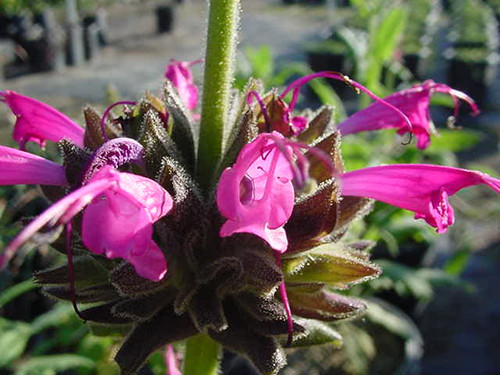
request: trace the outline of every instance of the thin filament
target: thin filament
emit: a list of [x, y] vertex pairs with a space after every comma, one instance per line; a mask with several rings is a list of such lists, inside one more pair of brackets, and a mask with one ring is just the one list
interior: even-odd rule
[[110, 112], [113, 108], [119, 105], [137, 105], [137, 102], [133, 101], [119, 101], [114, 103], [107, 107], [102, 116], [100, 124], [101, 128], [101, 130], [104, 140], [107, 142], [108, 138], [106, 130], [106, 122]]
[[252, 101], [252, 97], [254, 97], [257, 101], [258, 102], [266, 124], [267, 130], [270, 131], [271, 127], [271, 120], [268, 113], [267, 108], [265, 104], [259, 94], [255, 91], [250, 91], [247, 96], [247, 103], [250, 105]]
[[[286, 342], [285, 347], [289, 347], [291, 345], [293, 338], [294, 326], [292, 314], [286, 291], [285, 281], [282, 281], [279, 286], [280, 295], [287, 317], [288, 337]], [[280, 254], [278, 251], [274, 251], [275, 258], [277, 266], [281, 269], [282, 265]]]

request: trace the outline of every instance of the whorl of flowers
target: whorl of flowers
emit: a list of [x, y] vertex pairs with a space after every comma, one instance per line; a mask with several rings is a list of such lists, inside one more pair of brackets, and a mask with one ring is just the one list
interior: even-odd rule
[[[39, 272], [34, 276], [47, 294], [73, 302], [80, 316], [99, 334], [121, 333], [125, 338], [115, 358], [125, 375], [138, 372], [152, 352], [166, 345], [204, 332], [227, 348], [247, 356], [262, 373], [276, 373], [286, 362], [283, 346], [297, 347], [326, 343], [342, 339], [330, 323], [358, 316], [366, 310], [365, 302], [335, 292], [377, 276], [381, 270], [368, 261], [370, 242], [343, 240], [351, 222], [370, 212], [373, 198], [410, 210], [443, 233], [454, 221], [453, 211], [446, 198], [468, 185], [485, 184], [500, 193], [500, 181], [479, 172], [433, 165], [388, 165], [345, 172], [340, 152], [341, 135], [363, 130], [393, 128], [418, 133], [419, 129], [430, 129], [428, 110], [430, 88], [443, 92], [445, 85], [428, 84], [382, 100], [335, 127], [331, 107], [325, 106], [312, 114], [292, 116], [300, 87], [315, 76], [335, 78], [367, 91], [341, 74], [325, 72], [293, 82], [280, 96], [274, 90], [263, 94], [258, 82], [251, 80], [244, 92], [234, 98], [224, 153], [217, 172], [218, 180], [210, 191], [203, 191], [195, 177], [195, 142], [199, 128], [192, 115], [198, 99], [188, 64], [178, 63], [169, 70], [161, 99], [149, 94], [137, 103], [125, 101], [122, 115], [109, 121], [107, 110], [102, 117], [93, 108], [85, 108], [85, 130], [53, 108], [12, 91], [2, 91], [0, 95], [17, 117], [13, 136], [23, 145], [31, 140], [43, 145], [46, 140], [58, 142], [63, 161], [61, 165], [22, 151], [0, 146], [0, 184], [48, 184], [58, 187], [54, 204], [22, 230], [3, 253], [0, 262], [3, 267], [25, 241], [52, 241], [54, 236], [34, 236], [39, 230], [52, 231], [66, 225], [66, 241], [55, 240], [52, 247], [68, 255], [68, 264]], [[291, 103], [285, 102], [286, 93], [293, 91]], [[450, 89], [455, 97], [466, 98]]]

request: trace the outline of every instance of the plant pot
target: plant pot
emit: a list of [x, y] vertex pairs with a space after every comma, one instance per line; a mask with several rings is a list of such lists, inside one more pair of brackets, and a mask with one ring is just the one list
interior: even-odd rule
[[[328, 52], [314, 51], [307, 51], [307, 58], [310, 69], [316, 72], [323, 71], [337, 71], [349, 76], [353, 72], [351, 63], [346, 56], [347, 55]], [[349, 86], [342, 82], [332, 80], [328, 80], [328, 82], [338, 94], [348, 96], [354, 92]]]
[[83, 31], [84, 50], [85, 60], [91, 60], [97, 57], [99, 53], [100, 46], [99, 31], [97, 24], [92, 23], [87, 26], [84, 26]]
[[495, 71], [495, 66], [488, 63], [488, 61], [472, 62], [461, 60], [453, 57], [449, 62], [448, 73], [448, 84], [453, 88], [464, 92], [473, 98], [481, 108], [486, 104], [488, 87], [492, 84]]
[[157, 29], [158, 33], [167, 33], [172, 31], [174, 26], [175, 12], [174, 6], [170, 5], [163, 5], [156, 8], [157, 25]]

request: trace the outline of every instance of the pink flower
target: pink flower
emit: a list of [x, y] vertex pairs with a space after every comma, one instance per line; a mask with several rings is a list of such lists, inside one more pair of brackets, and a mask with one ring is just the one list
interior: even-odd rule
[[[145, 177], [117, 171], [109, 166], [104, 166], [82, 187], [74, 191], [51, 206], [21, 231], [18, 235], [7, 247], [0, 259], [0, 267], [4, 266], [20, 246], [46, 225], [52, 227], [68, 223], [77, 214], [86, 207], [82, 222], [82, 239], [89, 250], [97, 254], [104, 254], [109, 258], [123, 258], [132, 264], [139, 275], [154, 281], [161, 280], [167, 272], [166, 263], [163, 253], [152, 239], [153, 223], [168, 213], [173, 204], [171, 197], [159, 184]], [[42, 183], [46, 180], [35, 181], [28, 168], [13, 177], [11, 181], [3, 180], [1, 184], [24, 183]], [[46, 163], [45, 170], [50, 171], [55, 167]], [[27, 163], [40, 163], [39, 159]], [[0, 163], [2, 170], [4, 165]]]
[[43, 148], [46, 140], [57, 142], [64, 138], [68, 138], [80, 147], [83, 147], [84, 129], [77, 124], [65, 115], [53, 108], [32, 98], [19, 94], [13, 91], [8, 90], [6, 91], [0, 91], [0, 101], [4, 101], [10, 108], [17, 119], [14, 127], [13, 138], [19, 145], [22, 150], [25, 144], [30, 141], [37, 143]]
[[0, 146], [0, 185], [25, 184], [35, 184], [48, 185], [63, 186], [67, 185], [64, 167], [35, 155], [8, 147]]
[[[295, 196], [292, 181], [294, 174], [289, 160], [278, 143], [285, 138], [279, 133], [261, 133], [257, 138], [242, 149], [233, 167], [225, 169], [222, 174], [217, 189], [217, 205], [222, 215], [228, 219], [221, 228], [220, 237], [226, 237], [236, 233], [250, 233], [262, 238], [274, 249], [280, 252], [287, 251], [288, 241], [283, 227], [291, 215]], [[282, 145], [286, 148], [290, 147]]]
[[186, 62], [182, 62], [171, 60], [170, 64], [166, 67], [165, 76], [177, 89], [180, 97], [189, 110], [192, 111], [196, 108], [198, 101], [198, 89], [193, 80], [193, 76], [190, 67], [191, 66], [202, 61]]
[[[430, 135], [434, 131], [429, 112], [430, 99], [434, 91], [451, 95], [455, 104], [455, 118], [458, 114], [459, 99], [463, 100], [469, 104], [474, 114], [478, 114], [478, 109], [474, 101], [468, 96], [462, 92], [453, 89], [446, 85], [435, 83], [431, 79], [421, 84], [408, 89], [397, 92], [383, 99], [400, 110], [410, 119], [412, 126], [411, 132], [417, 136], [417, 147], [421, 149], [427, 148], [430, 143]], [[396, 113], [378, 101], [368, 107], [354, 114], [339, 124], [337, 128], [344, 135], [365, 131], [393, 128], [397, 128], [400, 135], [408, 132], [408, 128], [404, 120]]]
[[454, 212], [448, 201], [448, 197], [465, 187], [481, 184], [486, 184], [500, 194], [500, 180], [494, 178], [481, 172], [443, 166], [419, 164], [401, 164], [366, 168], [346, 173], [339, 176], [342, 188], [342, 194], [346, 196], [355, 196], [371, 198], [415, 212], [415, 219], [423, 219], [432, 226], [437, 228], [437, 233], [444, 233], [450, 225], [454, 224]]

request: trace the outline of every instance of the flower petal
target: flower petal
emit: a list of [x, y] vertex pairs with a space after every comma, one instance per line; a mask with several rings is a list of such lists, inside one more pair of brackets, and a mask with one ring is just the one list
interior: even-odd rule
[[481, 184], [486, 184], [500, 194], [500, 180], [496, 179], [481, 172], [443, 166], [420, 164], [397, 164], [393, 165], [371, 167], [345, 173], [339, 176], [342, 187], [342, 195], [372, 198], [383, 202], [415, 212], [417, 218], [423, 218], [432, 226], [436, 227], [439, 233], [445, 232], [447, 227], [453, 224], [454, 220], [453, 210], [449, 204], [448, 197], [465, 187]]
[[198, 89], [194, 82], [190, 66], [198, 62], [181, 62], [173, 60], [167, 67], [165, 73], [165, 78], [171, 81], [173, 86], [177, 88], [179, 95], [186, 106], [190, 111], [194, 110], [198, 102]]
[[232, 168], [228, 168], [222, 173], [217, 190], [217, 205], [222, 215], [228, 219], [221, 228], [220, 235], [224, 237], [237, 233], [251, 233], [264, 239], [274, 249], [282, 252], [286, 250], [288, 243], [285, 230], [282, 228], [292, 214], [295, 194], [292, 182], [293, 174], [290, 163], [276, 144], [276, 139], [280, 140], [284, 137], [276, 132], [272, 134], [264, 133], [243, 148]]
[[[430, 99], [434, 92], [446, 93], [450, 95], [454, 98], [456, 106], [458, 106], [458, 98], [466, 101], [471, 107], [474, 113], [478, 112], [477, 108], [473, 100], [465, 94], [459, 91], [454, 90], [443, 84], [439, 84], [430, 80], [408, 89], [397, 92], [385, 98], [385, 101], [402, 111], [409, 119], [412, 125], [411, 131], [417, 138], [417, 148], [424, 149], [430, 145], [430, 137], [434, 130], [429, 111]], [[380, 102], [376, 102], [368, 107], [355, 113], [337, 126], [338, 130], [344, 135], [351, 134], [363, 131], [368, 131], [392, 128], [398, 129], [398, 134], [403, 134], [409, 131], [408, 127], [404, 119], [390, 108]]]
[[46, 140], [57, 142], [64, 138], [68, 138], [81, 147], [83, 146], [84, 133], [84, 129], [69, 118], [54, 108], [35, 99], [25, 96], [13, 91], [8, 90], [6, 91], [0, 91], [0, 100], [5, 101], [10, 108], [17, 119], [14, 128], [13, 139], [23, 148], [26, 143], [30, 141], [36, 142], [43, 147]]
[[30, 184], [49, 185], [63, 186], [67, 184], [64, 168], [58, 164], [29, 153], [0, 145], [0, 185]]

